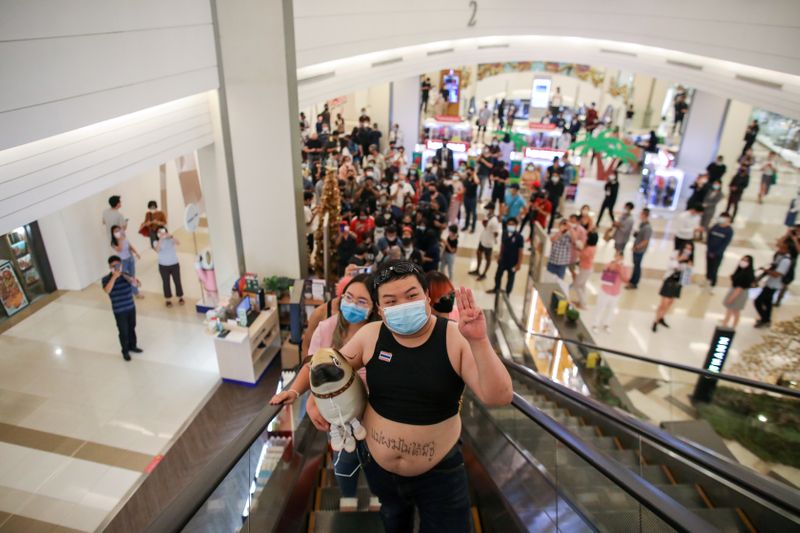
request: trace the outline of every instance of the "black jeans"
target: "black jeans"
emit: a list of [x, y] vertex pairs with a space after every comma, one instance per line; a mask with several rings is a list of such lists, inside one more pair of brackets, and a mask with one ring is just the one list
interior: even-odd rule
[[722, 254], [713, 255], [707, 252], [706, 256], [707, 264], [707, 268], [706, 277], [709, 281], [711, 286], [715, 287], [717, 283], [717, 274], [720, 267], [723, 256]]
[[119, 339], [122, 353], [127, 354], [132, 349], [137, 348], [137, 339], [135, 330], [136, 324], [136, 311], [135, 308], [133, 310], [114, 314], [118, 330]]
[[615, 217], [613, 212], [615, 201], [604, 200], [601, 206], [601, 208], [596, 221], [596, 225], [599, 226], [601, 220], [606, 210], [608, 210], [611, 219], [613, 224], [615, 221]]
[[420, 533], [459, 532], [469, 532], [471, 528], [470, 506], [467, 477], [462, 454], [457, 444], [439, 463], [430, 470], [417, 476], [409, 477], [397, 475], [385, 470], [373, 460], [365, 441], [359, 441], [357, 449], [363, 470], [371, 490], [380, 500], [381, 506], [380, 514], [386, 533], [405, 533], [413, 531], [415, 506], [418, 510], [420, 519]]
[[558, 216], [558, 210], [560, 201], [560, 197], [556, 198], [547, 198], [551, 202], [552, 208], [551, 215], [547, 230], [549, 234], [550, 233]]
[[477, 216], [477, 198], [472, 198], [464, 197], [465, 220], [464, 225], [464, 229], [469, 229], [473, 232], [475, 231]]
[[174, 265], [159, 265], [159, 272], [162, 279], [164, 298], [172, 298], [172, 293], [170, 281], [170, 276], [174, 282], [176, 290], [176, 294], [178, 298], [182, 298], [184, 294], [183, 292], [180, 273], [180, 267], [179, 263]]
[[498, 264], [495, 276], [495, 283], [494, 290], [499, 291], [501, 286], [503, 273], [507, 273], [506, 294], [511, 294], [513, 287], [516, 273], [514, 270], [515, 264], [509, 265], [505, 265], [498, 263]]
[[773, 303], [773, 299], [776, 289], [764, 287], [759, 295], [754, 302], [755, 308], [759, 315], [761, 322], [770, 322]]

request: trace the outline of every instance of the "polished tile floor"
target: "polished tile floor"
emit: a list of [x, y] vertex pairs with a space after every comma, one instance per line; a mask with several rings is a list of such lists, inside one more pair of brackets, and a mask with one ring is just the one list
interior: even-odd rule
[[137, 301], [137, 333], [144, 352], [125, 363], [120, 354], [115, 325], [108, 298], [98, 284], [79, 292], [69, 292], [0, 335], [0, 531], [37, 531], [56, 523], [65, 530], [96, 531], [165, 450], [220, 381], [211, 338], [206, 336], [191, 304], [200, 292], [191, 268], [192, 254], [180, 253], [188, 304], [184, 307], [164, 308], [154, 254], [147, 252], [139, 265], [139, 277], [143, 281], [145, 298]]

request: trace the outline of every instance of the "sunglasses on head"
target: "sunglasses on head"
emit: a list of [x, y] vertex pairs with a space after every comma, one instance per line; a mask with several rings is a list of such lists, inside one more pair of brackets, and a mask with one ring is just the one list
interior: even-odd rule
[[421, 275], [422, 271], [420, 267], [414, 263], [408, 262], [393, 265], [377, 273], [374, 278], [372, 287], [377, 288], [382, 284], [393, 278], [397, 275], [404, 275], [417, 273]]

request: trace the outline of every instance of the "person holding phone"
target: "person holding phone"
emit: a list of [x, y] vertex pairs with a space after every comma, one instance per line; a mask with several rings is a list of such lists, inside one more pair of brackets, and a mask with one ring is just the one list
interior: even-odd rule
[[135, 329], [136, 325], [136, 312], [134, 298], [134, 288], [140, 285], [139, 281], [134, 277], [123, 272], [122, 260], [118, 255], [113, 255], [108, 258], [108, 263], [110, 271], [101, 281], [104, 291], [109, 295], [118, 331], [123, 359], [127, 362], [131, 360], [130, 353], [140, 353], [144, 352], [138, 346]]
[[355, 255], [357, 246], [358, 246], [357, 239], [346, 222], [342, 222], [340, 225], [340, 231], [336, 241], [338, 261], [337, 260], [339, 277], [343, 276], [345, 272], [345, 269], [350, 262], [352, 257]]
[[162, 226], [158, 231], [158, 240], [155, 246], [155, 250], [158, 254], [159, 273], [162, 279], [163, 291], [167, 307], [172, 307], [172, 294], [170, 277], [174, 282], [179, 304], [184, 305], [183, 291], [182, 287], [180, 271], [180, 266], [177, 254], [177, 247], [181, 244], [167, 230], [167, 228]]

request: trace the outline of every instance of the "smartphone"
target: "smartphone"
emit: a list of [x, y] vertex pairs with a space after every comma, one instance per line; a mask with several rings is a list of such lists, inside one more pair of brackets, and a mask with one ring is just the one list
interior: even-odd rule
[[367, 266], [363, 267], [356, 268], [356, 272], [359, 274], [370, 274], [372, 270], [372, 266]]
[[340, 232], [344, 232], [347, 227], [347, 223], [345, 222], [340, 222]]

